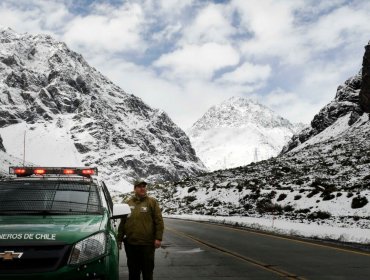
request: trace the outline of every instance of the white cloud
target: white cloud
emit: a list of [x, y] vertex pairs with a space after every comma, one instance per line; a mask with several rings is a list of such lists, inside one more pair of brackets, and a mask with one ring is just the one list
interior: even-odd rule
[[138, 51], [143, 51], [146, 47], [146, 42], [141, 38], [142, 27], [144, 19], [144, 15], [141, 8], [138, 4], [125, 4], [118, 8], [107, 5], [102, 5], [96, 6], [95, 10], [90, 14], [85, 16], [78, 16], [72, 20], [67, 24], [65, 33], [63, 37], [66, 42], [71, 46], [75, 48], [82, 49], [88, 52], [102, 52], [107, 51], [111, 52]]
[[257, 65], [246, 62], [232, 72], [225, 73], [220, 79], [221, 82], [224, 82], [240, 84], [248, 84], [263, 83], [270, 77], [271, 71], [271, 67], [268, 65]]
[[167, 69], [166, 76], [172, 78], [178, 79], [201, 78], [208, 79], [212, 78], [214, 72], [228, 66], [232, 66], [238, 64], [239, 60], [239, 54], [234, 48], [229, 45], [218, 44], [214, 43], [207, 43], [202, 45], [187, 45], [170, 53], [162, 55], [153, 65], [157, 67]]
[[171, 12], [177, 14], [185, 8], [192, 5], [194, 2], [194, 0], [160, 0], [159, 2], [159, 6], [160, 6], [162, 11]]
[[224, 5], [210, 4], [200, 10], [193, 22], [186, 27], [183, 31], [183, 36], [179, 43], [182, 44], [200, 44], [210, 42], [225, 44], [230, 42], [230, 36], [236, 33], [236, 28], [232, 26], [231, 17], [231, 13], [226, 9]]
[[241, 50], [247, 58], [252, 57], [259, 59], [267, 59], [273, 57], [279, 58], [280, 62], [290, 65], [302, 65], [321, 54], [352, 43], [362, 41], [367, 37], [370, 32], [370, 25], [367, 23], [370, 16], [370, 3], [366, 1], [358, 1], [346, 3], [343, 1], [332, 1], [330, 3], [316, 5], [316, 1], [291, 1], [287, 0], [275, 1], [271, 0], [257, 1], [250, 1], [234, 0], [231, 4], [240, 16], [241, 27], [251, 34], [251, 38], [239, 42]]
[[283, 117], [296, 123], [301, 122], [307, 124], [311, 123], [312, 117], [321, 109], [321, 105], [310, 101], [309, 98], [301, 98], [295, 93], [285, 91], [281, 89], [277, 89], [267, 94], [262, 100], [260, 97], [259, 101], [266, 105]]
[[31, 0], [29, 1], [22, 0], [14, 2], [8, 1], [3, 1], [0, 6], [0, 25], [11, 28], [18, 32], [41, 33], [48, 33], [56, 36], [60, 29], [70, 17], [69, 11], [63, 3], [44, 1], [39, 1]]
[[293, 88], [289, 91], [279, 88], [273, 90], [263, 97], [259, 96], [260, 101], [268, 106], [284, 117], [296, 122], [310, 123], [314, 115], [318, 113], [320, 109], [334, 99], [336, 92], [338, 86], [344, 83], [346, 79], [356, 74], [360, 70], [360, 66], [363, 56], [358, 56], [357, 61], [351, 53], [340, 57], [339, 61], [336, 60], [330, 63], [319, 59], [308, 62], [305, 68], [301, 70], [303, 78], [289, 84]]
[[265, 100], [267, 105], [273, 107], [277, 107], [284, 104], [293, 102], [297, 102], [297, 95], [293, 93], [289, 92], [285, 92], [285, 91], [279, 88], [271, 92], [267, 95]]
[[147, 104], [153, 107], [165, 110], [175, 123], [184, 129], [190, 128], [192, 124], [200, 118], [210, 107], [227, 99], [233, 96], [242, 96], [246, 91], [245, 87], [241, 88], [233, 86], [223, 86], [203, 80], [193, 80], [183, 84], [178, 83], [157, 76], [157, 74], [149, 68], [139, 66], [132, 63], [126, 62], [120, 59], [108, 58], [105, 56], [96, 57], [91, 61], [93, 66], [99, 66], [99, 70], [106, 74], [117, 84], [123, 88], [126, 92], [137, 95], [143, 99]]
[[199, 3], [193, 0], [131, 0], [131, 3], [135, 3], [141, 6], [144, 16], [144, 21], [147, 29], [146, 38], [147, 40], [162, 41], [166, 42], [173, 38], [173, 36], [181, 33], [183, 26], [188, 24], [190, 15], [194, 10], [193, 6], [195, 5], [199, 6]]
[[163, 41], [169, 41], [177, 34], [181, 31], [182, 27], [183, 26], [179, 23], [175, 24], [166, 26], [164, 29], [152, 35], [152, 39], [158, 43], [162, 42]]
[[140, 97], [150, 105], [164, 110], [183, 128], [188, 127], [211, 106], [233, 96], [253, 95], [290, 120], [309, 122], [317, 111], [334, 97], [337, 86], [360, 69], [364, 46], [370, 38], [370, 26], [368, 22], [370, 15], [370, 2], [364, 0], [352, 1], [336, 0], [330, 1], [302, 0], [232, 0], [216, 4], [211, 1], [177, 0], [134, 0], [117, 2], [113, 5], [106, 1], [90, 1], [81, 15], [74, 8], [77, 2], [69, 0], [44, 1], [40, 0], [1, 0], [0, 5], [0, 24], [11, 27], [19, 32], [48, 33], [59, 39], [66, 41], [72, 49], [79, 52], [100, 71], [117, 83], [125, 90]]
[[341, 7], [336, 9], [331, 13], [321, 17], [317, 21], [310, 25], [306, 34], [306, 40], [310, 42], [309, 47], [316, 51], [323, 51], [333, 49], [348, 43], [352, 40], [357, 40], [362, 37], [364, 41], [369, 38], [370, 26], [368, 23], [370, 15], [370, 5], [368, 5], [368, 9], [358, 9], [348, 6]]
[[252, 57], [265, 58], [271, 56], [277, 56], [281, 59], [290, 63], [294, 63], [295, 61], [305, 59], [307, 55], [304, 48], [298, 51], [292, 52], [292, 48], [298, 50], [301, 44], [300, 29], [295, 27], [295, 21], [294, 12], [302, 5], [302, 1], [276, 1], [272, 0], [258, 1], [250, 1], [234, 0], [231, 4], [240, 16], [241, 26], [245, 31], [251, 34], [251, 38], [240, 42], [241, 48], [244, 53], [247, 57]]
[[67, 6], [62, 3], [55, 3], [47, 1], [39, 1], [41, 2], [37, 2], [40, 8], [39, 20], [43, 29], [59, 31], [72, 16], [67, 7]]

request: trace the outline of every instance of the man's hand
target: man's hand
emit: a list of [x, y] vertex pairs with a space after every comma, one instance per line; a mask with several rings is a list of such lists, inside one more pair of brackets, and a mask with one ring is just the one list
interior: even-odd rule
[[122, 248], [122, 242], [118, 242], [118, 247], [120, 251]]
[[155, 248], [157, 249], [161, 247], [161, 240], [155, 240], [154, 243]]

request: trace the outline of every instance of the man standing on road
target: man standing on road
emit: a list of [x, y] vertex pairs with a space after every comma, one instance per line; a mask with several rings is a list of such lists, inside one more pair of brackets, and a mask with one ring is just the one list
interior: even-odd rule
[[142, 272], [143, 280], [152, 280], [153, 278], [154, 263], [155, 249], [161, 246], [164, 228], [163, 218], [157, 201], [153, 198], [147, 196], [147, 183], [143, 180], [136, 180], [134, 183], [134, 196], [126, 202], [131, 207], [131, 213], [126, 219], [121, 221], [118, 230], [118, 241], [124, 243], [127, 258], [127, 262], [129, 273], [129, 280], [140, 280], [140, 275]]

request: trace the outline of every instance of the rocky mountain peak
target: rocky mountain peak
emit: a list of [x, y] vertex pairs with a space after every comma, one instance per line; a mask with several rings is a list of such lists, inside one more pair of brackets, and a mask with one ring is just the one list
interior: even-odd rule
[[252, 123], [264, 127], [270, 127], [270, 128], [282, 126], [286, 126], [293, 129], [293, 125], [288, 121], [279, 116], [270, 109], [254, 100], [247, 98], [233, 97], [217, 105], [212, 107], [192, 126], [191, 131], [201, 130], [218, 127], [238, 127], [247, 126]]
[[[69, 158], [73, 158], [73, 164], [94, 165], [101, 167], [103, 176], [112, 184], [118, 184], [122, 181], [130, 181], [136, 177], [144, 177], [152, 181], [172, 180], [201, 173], [206, 169], [196, 155], [187, 136], [163, 111], [152, 109], [139, 98], [124, 91], [88, 64], [81, 55], [69, 49], [65, 43], [57, 41], [47, 35], [19, 34], [9, 29], [0, 29], [0, 131], [5, 147], [10, 154], [17, 151], [10, 139], [17, 139], [21, 130], [30, 130], [29, 137], [39, 137], [40, 144], [49, 147], [58, 130], [64, 138], [64, 145], [70, 144], [72, 148], [61, 154], [61, 160], [67, 157], [65, 153], [70, 154]], [[49, 164], [47, 157], [41, 162], [40, 152], [35, 158], [27, 158], [31, 162]], [[31, 149], [43, 151], [36, 143]]]
[[256, 101], [247, 98], [233, 97], [209, 109], [192, 127], [188, 132], [190, 138], [193, 146], [201, 159], [210, 170], [230, 168], [248, 164], [254, 161], [264, 160], [277, 155], [293, 134], [300, 125], [296, 127], [287, 120], [281, 117], [268, 108], [260, 104]]
[[362, 77], [362, 84], [360, 94], [360, 99], [361, 107], [364, 112], [370, 113], [370, 40], [369, 43], [365, 48], [365, 53], [363, 58]]

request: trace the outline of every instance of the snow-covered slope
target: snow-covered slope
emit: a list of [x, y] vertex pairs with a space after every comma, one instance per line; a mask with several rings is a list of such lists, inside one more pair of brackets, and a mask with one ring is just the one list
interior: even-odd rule
[[20, 159], [10, 155], [5, 152], [1, 151], [0, 152], [0, 178], [5, 177], [9, 175], [9, 166], [16, 166], [23, 165], [23, 160]]
[[298, 127], [292, 124], [287, 120], [281, 117], [266, 107], [251, 99], [234, 97], [222, 103], [209, 109], [202, 118], [197, 121], [188, 132], [189, 137], [196, 152], [209, 170], [215, 170], [242, 166], [253, 162], [267, 159], [277, 155], [292, 136], [297, 131]]
[[[342, 228], [355, 228], [370, 229], [370, 115], [361, 110], [368, 107], [358, 99], [362, 83], [362, 75], [357, 75], [339, 86], [335, 99], [322, 109], [314, 118], [310, 127], [295, 136], [278, 157], [237, 168], [219, 171], [192, 178], [188, 178], [177, 183], [157, 186], [153, 191], [164, 207], [167, 214], [190, 214], [228, 216], [244, 216], [274, 220], [292, 220], [296, 223], [301, 223], [334, 226], [340, 234]], [[348, 237], [338, 234], [335, 239], [351, 241]], [[368, 242], [370, 237], [363, 238], [355, 239], [360, 242]]]
[[9, 172], [9, 166], [11, 166], [23, 164], [23, 160], [20, 159], [10, 155], [6, 153], [5, 147], [4, 147], [2, 143], [3, 141], [1, 135], [0, 136], [0, 179], [4, 177], [8, 176]]
[[196, 175], [206, 169], [195, 153], [186, 134], [162, 111], [150, 108], [138, 98], [125, 92], [88, 64], [81, 55], [70, 50], [64, 43], [56, 41], [47, 35], [18, 34], [9, 29], [0, 29], [0, 130], [5, 148], [10, 155], [23, 158], [23, 145], [24, 131], [26, 131], [26, 160], [41, 165], [83, 165], [98, 166], [104, 179], [112, 186], [120, 188], [136, 177], [144, 177], [151, 181], [177, 180], [184, 176]]

